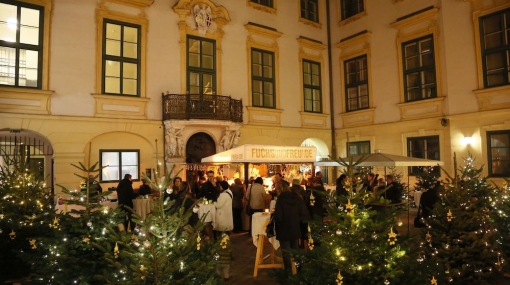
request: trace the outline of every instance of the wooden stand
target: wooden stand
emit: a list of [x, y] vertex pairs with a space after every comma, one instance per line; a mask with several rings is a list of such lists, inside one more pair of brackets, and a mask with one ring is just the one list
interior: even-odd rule
[[[263, 257], [264, 251], [264, 244], [266, 239], [267, 239], [266, 235], [258, 235], [258, 241], [253, 277], [257, 277], [259, 269], [272, 268], [284, 268], [283, 261], [281, 257], [275, 255], [275, 250], [273, 246], [270, 246], [271, 250], [270, 254]], [[264, 263], [265, 259], [270, 259], [270, 263]]]

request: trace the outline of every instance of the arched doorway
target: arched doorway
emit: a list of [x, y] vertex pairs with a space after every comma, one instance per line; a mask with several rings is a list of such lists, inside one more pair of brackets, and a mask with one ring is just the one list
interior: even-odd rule
[[52, 146], [48, 139], [37, 133], [25, 130], [16, 130], [12, 129], [8, 130], [0, 131], [0, 165], [4, 166], [7, 162], [4, 160], [4, 156], [11, 157], [11, 158], [16, 157], [22, 161], [26, 161], [31, 172], [34, 173], [35, 177], [45, 182], [51, 189], [52, 193], [54, 193], [53, 172], [53, 154], [54, 154]]
[[186, 163], [201, 163], [201, 159], [208, 156], [214, 155], [216, 152], [216, 146], [213, 138], [209, 135], [203, 132], [199, 132], [191, 136], [188, 140], [186, 144]]

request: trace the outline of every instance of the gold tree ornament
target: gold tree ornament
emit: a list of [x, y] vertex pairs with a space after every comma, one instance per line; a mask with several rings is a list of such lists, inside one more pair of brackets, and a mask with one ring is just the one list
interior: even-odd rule
[[313, 194], [313, 190], [311, 191], [310, 200], [310, 206], [314, 206], [315, 202], [315, 196]]
[[83, 242], [87, 244], [88, 246], [90, 243], [90, 238], [88, 237], [83, 237]]
[[336, 284], [338, 285], [342, 285], [343, 283], [343, 276], [342, 276], [340, 271], [339, 271], [336, 277]]
[[221, 239], [220, 245], [222, 249], [226, 249], [227, 247], [227, 243], [228, 245], [229, 238], [227, 234], [223, 234], [222, 237], [222, 241]]
[[119, 248], [117, 243], [116, 241], [115, 245], [113, 253], [114, 251], [114, 257], [117, 258], [119, 257]]
[[31, 247], [31, 249], [35, 249], [37, 248], [36, 241], [35, 239], [29, 239], [29, 243]]
[[313, 250], [314, 248], [314, 241], [311, 233], [311, 229], [309, 225], [308, 228], [308, 242], [309, 246], [308, 244], [310, 250]]
[[431, 285], [437, 285], [438, 284], [437, 281], [434, 276], [433, 276], [430, 282]]
[[345, 211], [347, 214], [347, 215], [351, 216], [354, 215], [354, 210], [353, 212], [354, 206], [351, 204], [350, 199], [348, 199], [348, 202], [346, 206]]
[[450, 222], [451, 222], [453, 218], [453, 214], [449, 208], [449, 210], [447, 214], [447, 221]]
[[388, 235], [388, 241], [390, 245], [395, 245], [397, 239], [397, 235], [394, 231], [393, 233], [393, 227], [390, 227], [390, 231]]
[[200, 250], [201, 241], [200, 232], [197, 236], [197, 250]]
[[141, 272], [145, 272], [147, 269], [143, 264], [140, 266], [140, 270]]
[[13, 240], [16, 238], [16, 234], [14, 230], [13, 229], [9, 235], [10, 239]]
[[425, 236], [427, 242], [430, 243], [431, 243], [432, 239], [432, 236], [429, 232], [429, 230]]
[[59, 221], [58, 221], [57, 217], [55, 217], [52, 225], [49, 226], [55, 228], [53, 229], [58, 229], [59, 225]]

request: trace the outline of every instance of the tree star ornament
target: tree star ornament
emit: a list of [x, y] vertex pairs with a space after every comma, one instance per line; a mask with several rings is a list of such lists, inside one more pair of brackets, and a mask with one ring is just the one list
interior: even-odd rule
[[425, 236], [427, 242], [430, 243], [431, 243], [432, 239], [432, 236], [429, 232], [429, 230]]
[[390, 245], [395, 245], [397, 238], [397, 234], [393, 232], [393, 227], [390, 227], [390, 231], [388, 235], [389, 237], [388, 236], [388, 241]]
[[140, 270], [141, 272], [145, 272], [147, 269], [143, 264], [140, 266]]
[[346, 215], [352, 216], [354, 215], [353, 206], [350, 202], [350, 199], [348, 199], [348, 202], [346, 206], [345, 211], [348, 214]]
[[430, 282], [431, 285], [437, 285], [437, 281], [434, 276], [433, 276]]
[[450, 222], [451, 222], [453, 218], [453, 214], [449, 208], [449, 210], [447, 214], [447, 221]]
[[315, 202], [315, 196], [313, 194], [313, 189], [310, 196], [310, 206], [314, 206]]
[[87, 244], [87, 245], [90, 244], [90, 238], [86, 237], [84, 237], [83, 240], [83, 242]]
[[10, 239], [13, 240], [16, 238], [16, 234], [14, 230], [13, 229], [9, 235]]
[[200, 250], [201, 241], [200, 232], [197, 236], [197, 250]]
[[36, 241], [35, 239], [30, 239], [29, 241], [31, 248], [31, 249], [35, 249], [37, 248]]
[[53, 223], [53, 225], [50, 224], [50, 227], [53, 227], [54, 229], [58, 229], [59, 225], [59, 223], [57, 217], [55, 217]]

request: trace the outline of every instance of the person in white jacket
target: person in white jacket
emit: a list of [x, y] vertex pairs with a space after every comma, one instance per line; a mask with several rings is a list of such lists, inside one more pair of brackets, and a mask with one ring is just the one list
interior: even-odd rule
[[226, 188], [228, 189], [223, 189], [219, 196], [217, 200], [214, 204], [216, 209], [214, 229], [216, 231], [215, 236], [220, 236], [220, 232], [230, 232], [233, 228], [232, 200], [233, 194], [230, 189]]

